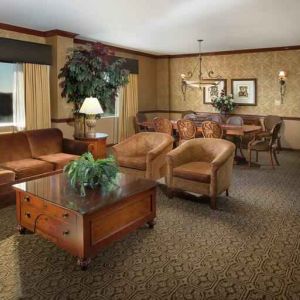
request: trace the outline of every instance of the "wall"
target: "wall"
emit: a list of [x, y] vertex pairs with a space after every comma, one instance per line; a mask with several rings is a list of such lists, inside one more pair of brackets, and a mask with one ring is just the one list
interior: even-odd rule
[[[291, 50], [287, 51], [279, 51], [239, 54], [203, 56], [203, 64], [207, 70], [213, 70], [223, 78], [227, 80], [227, 91], [231, 94], [231, 86], [230, 79], [235, 78], [257, 78], [257, 106], [240, 106], [234, 112], [239, 114], [262, 115], [266, 115], [273, 114], [296, 119], [300, 117], [300, 95], [298, 87], [300, 86], [300, 50]], [[205, 112], [217, 112], [210, 104], [203, 104], [202, 93], [199, 89], [189, 89], [186, 97], [186, 101], [183, 100], [181, 89], [180, 74], [188, 72], [194, 68], [198, 61], [198, 57], [184, 57], [180, 58], [159, 59], [157, 65], [157, 94], [158, 96], [157, 109], [167, 109], [179, 111], [191, 110]], [[283, 133], [283, 146], [290, 148], [300, 149], [300, 120], [284, 120]], [[278, 74], [279, 70], [286, 70], [288, 75], [287, 82], [287, 88], [284, 103], [280, 105], [276, 105], [275, 101], [280, 101]]]

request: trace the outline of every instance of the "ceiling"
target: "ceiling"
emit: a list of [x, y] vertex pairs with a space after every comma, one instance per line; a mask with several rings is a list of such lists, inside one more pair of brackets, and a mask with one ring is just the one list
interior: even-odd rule
[[300, 0], [160, 0], [28, 0], [24, 1], [16, 0], [0, 0], [1, 4], [0, 15], [0, 22], [44, 31], [58, 29], [78, 33], [81, 38], [97, 40], [117, 46], [157, 54], [171, 54], [194, 53], [198, 51], [197, 39], [204, 39], [203, 52], [300, 45]]

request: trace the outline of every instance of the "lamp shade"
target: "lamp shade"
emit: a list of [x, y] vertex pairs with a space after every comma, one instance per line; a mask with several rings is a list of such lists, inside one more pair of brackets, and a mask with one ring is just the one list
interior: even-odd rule
[[81, 107], [79, 112], [82, 113], [90, 115], [94, 115], [103, 113], [103, 110], [100, 104], [98, 99], [93, 97], [88, 97], [87, 99], [86, 97]]

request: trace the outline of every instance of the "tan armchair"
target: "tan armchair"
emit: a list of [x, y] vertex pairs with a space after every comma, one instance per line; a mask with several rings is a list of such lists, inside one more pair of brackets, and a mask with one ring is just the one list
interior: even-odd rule
[[232, 172], [235, 149], [235, 145], [228, 141], [220, 139], [211, 138], [209, 139], [196, 139], [187, 141], [167, 154], [167, 174], [166, 179], [169, 197], [173, 197], [173, 189], [179, 189], [205, 195], [210, 197], [210, 204], [212, 209], [216, 209], [216, 196], [225, 191], [228, 197], [228, 191], [231, 181]]
[[166, 170], [166, 154], [173, 149], [173, 139], [169, 134], [154, 132], [141, 132], [131, 137], [112, 147], [113, 153], [120, 167], [120, 171], [129, 174], [133, 174], [141, 177], [155, 180], [165, 176]]

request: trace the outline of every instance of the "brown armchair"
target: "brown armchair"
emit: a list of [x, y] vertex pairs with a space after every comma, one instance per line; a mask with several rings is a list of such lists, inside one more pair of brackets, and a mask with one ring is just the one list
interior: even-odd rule
[[196, 139], [187, 141], [167, 154], [167, 173], [166, 180], [168, 188], [168, 193], [171, 198], [173, 195], [173, 190], [177, 188], [183, 190], [205, 195], [210, 196], [210, 204], [212, 209], [216, 209], [216, 196], [225, 191], [228, 196], [228, 190], [231, 182], [235, 145], [229, 141], [211, 138], [212, 139]]
[[112, 147], [113, 153], [120, 167], [121, 172], [137, 175], [137, 176], [155, 180], [165, 176], [166, 168], [166, 154], [173, 148], [173, 138], [169, 135], [164, 133], [150, 132], [142, 132], [132, 136], [118, 144]]

